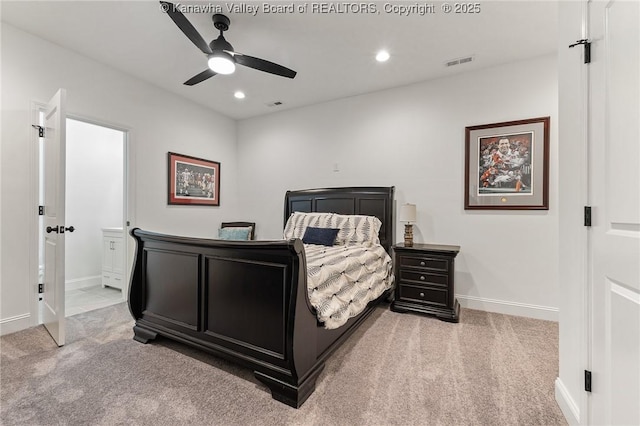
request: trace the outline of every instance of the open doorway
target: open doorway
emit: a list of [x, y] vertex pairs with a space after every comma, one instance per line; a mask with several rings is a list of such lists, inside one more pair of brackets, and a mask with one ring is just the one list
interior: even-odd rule
[[65, 317], [111, 305], [125, 300], [123, 293], [126, 289], [124, 250], [124, 159], [126, 135], [123, 131], [69, 118], [66, 121], [67, 138], [66, 148], [66, 222], [77, 229], [72, 236], [67, 234], [65, 250]]

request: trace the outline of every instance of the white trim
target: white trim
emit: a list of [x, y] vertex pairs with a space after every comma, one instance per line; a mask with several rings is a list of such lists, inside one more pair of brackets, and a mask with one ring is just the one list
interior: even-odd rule
[[565, 418], [570, 425], [580, 425], [580, 411], [576, 403], [559, 377], [555, 381], [555, 399], [559, 406]]
[[28, 312], [24, 314], [2, 319], [0, 319], [0, 336], [13, 333], [22, 330], [32, 327], [31, 321], [32, 322], [31, 316]]
[[102, 284], [102, 275], [98, 275], [94, 276], [83, 277], [69, 280], [66, 280], [65, 285], [65, 291], [74, 290], [100, 285]]
[[[576, 330], [580, 335], [579, 364], [576, 363], [576, 367], [586, 366], [585, 369], [592, 371], [593, 355], [592, 337], [593, 329], [593, 308], [592, 267], [594, 259], [592, 258], [593, 238], [590, 227], [584, 227], [584, 231], [576, 249], [581, 250], [582, 258], [582, 277], [584, 281], [579, 287], [582, 298], [581, 318], [579, 320], [580, 329]], [[580, 187], [571, 189], [580, 191], [584, 200], [583, 206], [591, 206], [591, 194], [593, 190], [593, 184], [591, 178], [592, 158], [590, 154], [591, 146], [590, 142], [591, 134], [591, 66], [581, 66], [582, 99], [580, 103], [582, 115], [582, 128], [580, 133], [582, 148], [581, 152], [574, 154], [582, 156], [581, 180]], [[592, 415], [591, 400], [586, 392], [581, 392], [578, 396], [577, 415], [578, 424], [590, 424]], [[590, 0], [582, 0], [582, 32], [581, 39], [589, 40], [591, 36], [590, 10], [591, 10]], [[580, 408], [585, 416], [580, 419]], [[579, 382], [578, 389], [584, 384]]]
[[124, 263], [125, 267], [124, 278], [124, 286], [122, 289], [123, 299], [128, 302], [129, 290], [133, 260], [131, 253], [134, 253], [133, 238], [127, 238], [129, 231], [135, 222], [135, 202], [136, 198], [135, 185], [135, 174], [134, 170], [135, 160], [135, 151], [132, 147], [132, 143], [134, 131], [131, 127], [124, 130], [124, 155], [123, 174], [124, 184], [123, 193], [124, 197], [123, 214], [123, 229], [125, 233], [123, 248]]
[[480, 297], [455, 294], [461, 307], [486, 311], [510, 315], [520, 316], [558, 322], [558, 308], [528, 304], [516, 302], [484, 298]]
[[[44, 266], [40, 265], [39, 252], [40, 248], [39, 244], [40, 240], [40, 217], [38, 213], [40, 182], [40, 140], [37, 129], [32, 129], [29, 148], [30, 162], [29, 187], [31, 203], [30, 207], [31, 225], [29, 232], [29, 284], [30, 282], [28, 295], [30, 303], [30, 313], [31, 322], [23, 328], [35, 326], [41, 323], [40, 312], [40, 297], [36, 289], [41, 277]], [[44, 125], [40, 120], [39, 115], [46, 110], [46, 104], [33, 100], [30, 102], [31, 124]]]
[[610, 287], [611, 292], [616, 294], [628, 300], [633, 303], [640, 305], [640, 294], [633, 291], [614, 281], [609, 279]]

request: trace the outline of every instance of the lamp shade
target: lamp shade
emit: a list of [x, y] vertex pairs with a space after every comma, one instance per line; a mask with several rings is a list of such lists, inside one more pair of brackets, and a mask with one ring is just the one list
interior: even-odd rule
[[402, 222], [407, 222], [409, 223], [416, 222], [416, 205], [407, 203], [407, 204], [402, 205], [400, 209], [400, 215], [399, 220]]

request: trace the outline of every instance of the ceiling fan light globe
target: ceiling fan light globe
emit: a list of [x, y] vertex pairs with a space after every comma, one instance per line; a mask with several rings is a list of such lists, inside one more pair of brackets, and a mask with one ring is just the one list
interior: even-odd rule
[[235, 70], [235, 63], [231, 55], [225, 52], [217, 52], [209, 56], [208, 63], [209, 68], [216, 73], [225, 75], [232, 74]]

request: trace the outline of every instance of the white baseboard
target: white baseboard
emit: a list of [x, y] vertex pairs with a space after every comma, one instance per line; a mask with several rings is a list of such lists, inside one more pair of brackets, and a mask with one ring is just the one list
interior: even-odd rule
[[70, 280], [66, 280], [65, 285], [65, 291], [73, 290], [95, 286], [102, 284], [102, 278], [101, 274], [96, 276], [84, 277]]
[[556, 378], [555, 385], [555, 398], [565, 418], [570, 425], [580, 425], [580, 411], [578, 406], [570, 395], [560, 378]]
[[22, 330], [26, 329], [32, 326], [31, 321], [31, 315], [29, 313], [6, 318], [0, 319], [0, 335], [5, 335], [13, 333]]
[[515, 302], [491, 299], [465, 295], [455, 295], [461, 307], [486, 311], [510, 315], [520, 316], [558, 322], [558, 308], [527, 304]]

